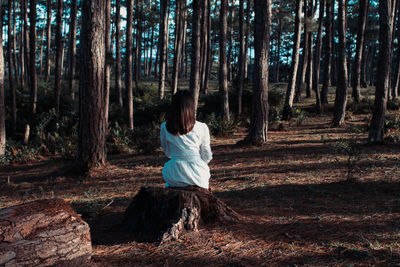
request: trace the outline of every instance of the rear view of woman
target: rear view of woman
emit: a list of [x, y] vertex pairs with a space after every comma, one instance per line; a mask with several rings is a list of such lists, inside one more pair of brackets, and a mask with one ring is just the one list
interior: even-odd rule
[[209, 188], [210, 171], [208, 165], [212, 158], [212, 154], [210, 146], [210, 137], [209, 130], [206, 124], [195, 120], [195, 114], [193, 97], [190, 92], [186, 91], [179, 91], [173, 96], [170, 110], [167, 116], [167, 121], [161, 124], [160, 134], [161, 144], [166, 156], [171, 159], [164, 165], [162, 172], [167, 187], [181, 187], [195, 185], [207, 189]]

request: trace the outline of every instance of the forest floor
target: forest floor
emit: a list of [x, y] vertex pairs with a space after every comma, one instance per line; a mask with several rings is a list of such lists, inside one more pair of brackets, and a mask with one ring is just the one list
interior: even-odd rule
[[[59, 197], [71, 203], [75, 209], [90, 224], [93, 246], [93, 266], [258, 266], [283, 265], [296, 266], [375, 265], [394, 266], [400, 264], [400, 144], [368, 145], [366, 129], [370, 115], [353, 115], [348, 118], [346, 126], [339, 128], [330, 127], [331, 115], [327, 114], [288, 122], [270, 126], [268, 145], [260, 147], [245, 147], [236, 145], [246, 134], [244, 129], [226, 138], [212, 138], [212, 147], [214, 158], [210, 164], [212, 175], [210, 182], [213, 193], [246, 218], [242, 223], [225, 226], [215, 225], [202, 228], [197, 232], [185, 234], [180, 240], [161, 244], [135, 242], [119, 231], [124, 211], [141, 186], [164, 186], [161, 170], [167, 159], [160, 150], [150, 155], [110, 155], [108, 168], [95, 170], [85, 177], [75, 175], [73, 162], [56, 159], [21, 165], [14, 164], [0, 170], [0, 208], [37, 199]], [[347, 180], [349, 169], [351, 178]]]

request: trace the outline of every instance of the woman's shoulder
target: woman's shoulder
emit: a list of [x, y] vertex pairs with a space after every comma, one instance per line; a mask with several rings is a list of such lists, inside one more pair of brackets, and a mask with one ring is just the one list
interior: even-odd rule
[[208, 127], [206, 123], [198, 121], [196, 121], [195, 126], [198, 130], [203, 131], [208, 130]]
[[166, 122], [162, 122], [160, 126], [161, 130], [162, 129], [166, 127]]

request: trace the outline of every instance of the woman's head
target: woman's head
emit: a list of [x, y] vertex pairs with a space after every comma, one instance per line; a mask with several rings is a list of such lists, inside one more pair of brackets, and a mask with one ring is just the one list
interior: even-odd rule
[[189, 91], [185, 90], [181, 90], [176, 93], [172, 98], [171, 106], [169, 112], [167, 116], [167, 121], [166, 126], [168, 131], [172, 134], [177, 135], [181, 135], [186, 134], [192, 130], [194, 126], [195, 122], [194, 100], [192, 95]]

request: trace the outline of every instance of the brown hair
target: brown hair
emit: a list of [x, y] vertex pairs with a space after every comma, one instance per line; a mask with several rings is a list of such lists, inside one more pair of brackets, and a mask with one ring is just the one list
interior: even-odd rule
[[192, 130], [194, 126], [195, 122], [194, 100], [192, 95], [189, 91], [185, 90], [180, 90], [174, 95], [173, 95], [170, 109], [167, 116], [166, 128], [171, 134], [178, 135], [182, 135], [186, 134]]

